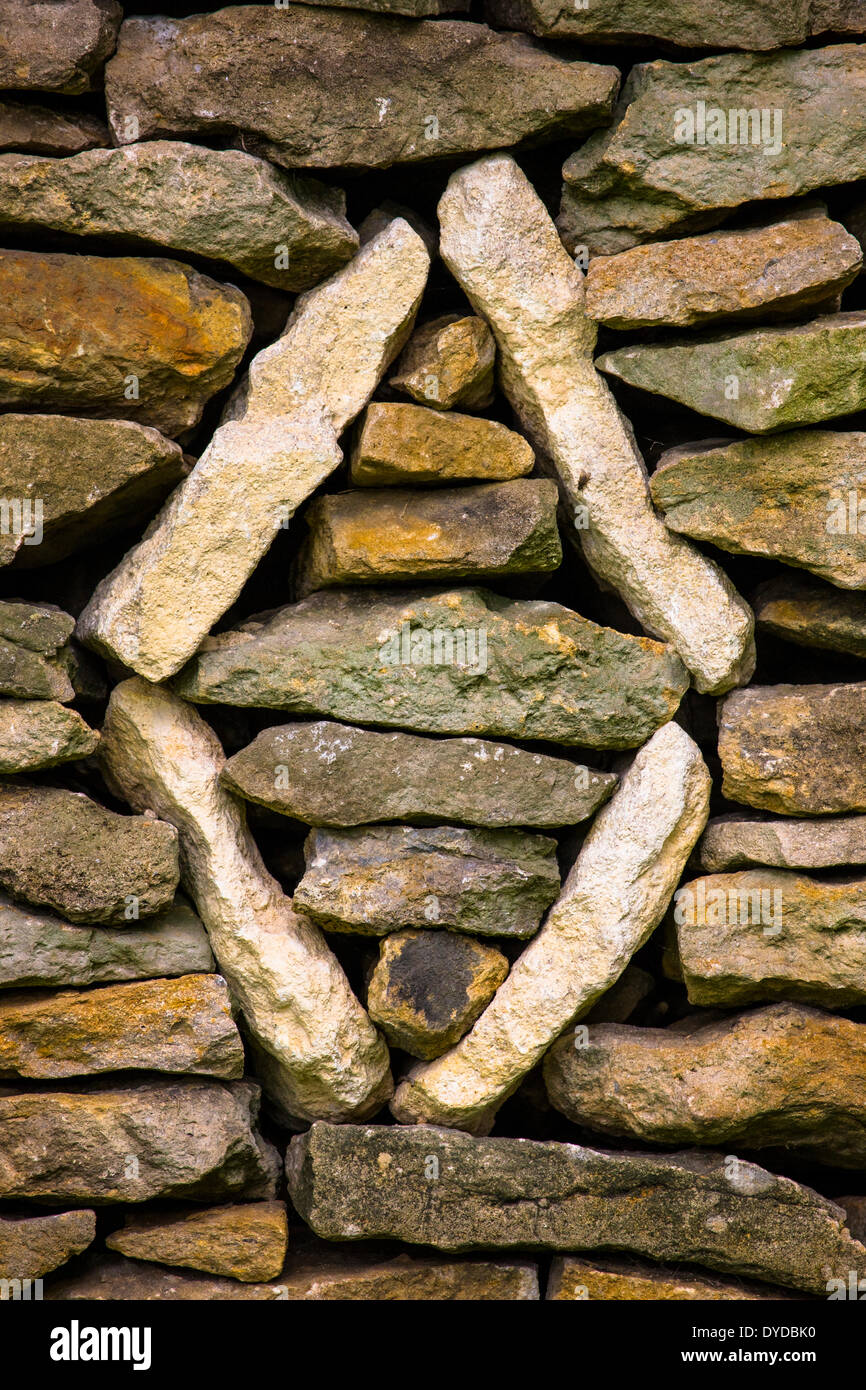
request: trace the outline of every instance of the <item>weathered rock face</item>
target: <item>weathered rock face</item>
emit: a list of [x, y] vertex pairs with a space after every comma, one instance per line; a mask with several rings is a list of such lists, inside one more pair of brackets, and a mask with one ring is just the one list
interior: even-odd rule
[[723, 770], [723, 793], [727, 798], [764, 810], [797, 815], [815, 815], [866, 810], [866, 684], [758, 686], [729, 696], [719, 707], [719, 753]]
[[6, 250], [0, 253], [0, 296], [10, 309], [0, 337], [0, 406], [42, 407], [100, 417], [133, 419], [173, 436], [197, 423], [207, 400], [230, 382], [252, 332], [251, 315], [245, 295], [231, 285], [224, 285], [177, 262], [142, 258], [81, 256]]
[[557, 896], [560, 884], [554, 839], [513, 830], [486, 830], [440, 827], [374, 826], [343, 830], [312, 830], [305, 845], [306, 871], [295, 892], [294, 905], [327, 930], [380, 936], [407, 926], [434, 926], [484, 935], [526, 937], [536, 932], [543, 914]]
[[557, 525], [557, 488], [551, 479], [523, 480], [425, 492], [400, 489], [351, 491], [317, 498], [305, 514], [311, 531], [299, 560], [298, 585], [304, 595], [321, 588], [364, 584], [486, 579], [555, 570], [563, 559]]
[[803, 869], [823, 868], [853, 864], [866, 864], [866, 816], [842, 816], [818, 821], [783, 819], [774, 820], [728, 815], [710, 821], [698, 847], [701, 866], [711, 873], [753, 865], [766, 865], [780, 868]]
[[866, 878], [852, 876], [841, 882], [826, 882], [790, 872], [764, 868], [705, 877], [685, 884], [675, 895], [676, 938], [671, 932], [670, 971], [683, 980], [692, 1003], [723, 1007], [782, 998], [839, 1008], [866, 1003], [866, 909], [863, 905]]
[[84, 757], [94, 752], [99, 742], [99, 734], [88, 726], [79, 714], [54, 701], [44, 700], [0, 700], [0, 773], [13, 773], [48, 768], [67, 761]]
[[17, 3], [3, 5], [3, 34], [0, 40], [0, 88], [48, 90], [70, 94], [80, 93], [90, 89], [101, 66], [114, 49], [123, 12], [116, 0], [40, 0]]
[[189, 253], [223, 264], [225, 274], [237, 271], [282, 290], [307, 290], [348, 261], [358, 248], [358, 237], [345, 219], [345, 196], [317, 181], [293, 177], [242, 151], [215, 151], [180, 142], [154, 141], [118, 149], [91, 150], [63, 160], [7, 155], [0, 159], [0, 228], [34, 228], [114, 240], [135, 240], [176, 252]]
[[433, 739], [400, 732], [365, 729], [326, 721], [281, 725], [262, 731], [251, 745], [227, 760], [220, 779], [233, 792], [311, 825], [349, 826], [401, 820], [413, 824], [460, 822], [494, 828], [524, 826], [549, 828], [578, 823], [588, 817], [613, 793], [618, 777], [545, 755], [481, 739]]
[[[639, 1153], [607, 1153], [574, 1145], [507, 1138], [477, 1139], [424, 1125], [408, 1129], [318, 1124], [291, 1142], [286, 1164], [292, 1202], [317, 1234], [328, 1239], [394, 1238], [448, 1250], [525, 1247], [554, 1249], [614, 1247], [670, 1262], [682, 1261], [826, 1295], [826, 1281], [863, 1266], [866, 1252], [845, 1230], [843, 1210], [806, 1188], [743, 1161], [727, 1172], [724, 1157], [690, 1152], [661, 1156]], [[438, 1177], [429, 1177], [431, 1157], [437, 1160]]]
[[[76, 623], [72, 617], [53, 605], [0, 600], [0, 695], [25, 699], [69, 701], [75, 694], [70, 676], [70, 652], [67, 643]], [[7, 538], [3, 536], [0, 547]]]
[[774, 54], [726, 54], [686, 63], [656, 61], [634, 66], [623, 89], [617, 125], [590, 138], [565, 164], [560, 229], [569, 251], [583, 244], [594, 254], [613, 254], [650, 238], [713, 226], [737, 205], [764, 199], [784, 198], [864, 177], [866, 169], [862, 126], [866, 80], [866, 45], [848, 44]]
[[387, 1049], [351, 990], [343, 972], [317, 928], [297, 914], [265, 868], [238, 804], [218, 782], [225, 757], [216, 736], [193, 710], [162, 689], [136, 680], [123, 682], [112, 693], [103, 736], [102, 753], [108, 777], [133, 806], [157, 812], [177, 826], [181, 840], [185, 881], [205, 924], [217, 962], [246, 1021], [247, 1032], [257, 1048], [257, 1069], [272, 1105], [293, 1121], [324, 1116], [343, 1119], [375, 1113], [392, 1091]]
[[396, 369], [388, 381], [393, 388], [412, 397], [418, 403], [440, 410], [448, 410], [455, 406], [471, 409], [489, 407], [493, 398], [495, 347], [490, 331], [483, 319], [450, 314], [424, 324], [416, 329], [396, 364]]
[[214, 1200], [232, 1196], [272, 1197], [275, 1174], [275, 1154], [252, 1129], [257, 1110], [259, 1088], [247, 1082], [165, 1079], [111, 1086], [101, 1085], [77, 1092], [50, 1090], [0, 1095], [0, 1195], [8, 1199], [30, 1199], [82, 1205], [146, 1201], [156, 1197]]
[[640, 1028], [611, 1024], [589, 1026], [587, 1046], [577, 1046], [574, 1035], [565, 1035], [548, 1053], [544, 1066], [545, 1083], [552, 1104], [574, 1122], [601, 1133], [666, 1144], [734, 1145], [754, 1149], [780, 1145], [834, 1166], [862, 1167], [865, 1156], [863, 1082], [866, 1067], [866, 1030], [862, 1025], [796, 1004], [780, 1003], [708, 1024], [699, 1016], [670, 1029]]
[[283, 1269], [288, 1241], [286, 1207], [281, 1201], [229, 1205], [185, 1212], [151, 1210], [129, 1215], [124, 1226], [107, 1237], [106, 1247], [139, 1260], [154, 1260], [165, 1264], [196, 1269], [249, 1283], [277, 1279]]
[[45, 155], [73, 155], [87, 149], [106, 146], [110, 143], [107, 126], [97, 118], [88, 114], [69, 111], [63, 112], [46, 107], [13, 101], [0, 100], [0, 151], [10, 150]]
[[39, 1278], [62, 1265], [71, 1257], [84, 1251], [93, 1242], [96, 1232], [96, 1220], [94, 1211], [82, 1210], [27, 1217], [0, 1217], [0, 1278], [7, 1279]]
[[[755, 595], [755, 620], [763, 630], [801, 646], [839, 651], [866, 658], [866, 594], [843, 591], [798, 575], [775, 577], [761, 585]], [[848, 577], [857, 570], [852, 565], [847, 571]]]
[[376, 402], [368, 407], [351, 458], [351, 482], [358, 487], [507, 480], [524, 476], [533, 469], [534, 452], [523, 437], [498, 422], [456, 413], [443, 414], [417, 405]]
[[602, 628], [557, 604], [541, 601], [510, 601], [483, 590], [384, 593], [322, 592], [208, 640], [174, 682], [178, 693], [194, 701], [260, 706], [434, 733], [482, 734], [603, 747], [634, 747], [674, 714], [689, 680], [678, 658], [663, 644]]
[[52, 563], [97, 540], [104, 540], [142, 518], [148, 518], [185, 474], [182, 448], [152, 428], [125, 420], [94, 420], [58, 415], [9, 413], [0, 415], [0, 489], [4, 498], [20, 498], [21, 516], [20, 523], [12, 510], [8, 532], [0, 535], [0, 562], [29, 567]]
[[[562, 59], [521, 37], [458, 21], [417, 22], [350, 12], [243, 5], [185, 19], [130, 18], [122, 27], [117, 55], [106, 73], [106, 92], [113, 135], [118, 143], [162, 137], [233, 133], [247, 148], [289, 168], [374, 167], [452, 156], [537, 138], [580, 133], [605, 122], [611, 114], [620, 76], [616, 69]], [[365, 100], [359, 104], [356, 73], [364, 73]], [[448, 70], [447, 85], [438, 80], [443, 68]]]
[[390, 1043], [416, 1057], [429, 1060], [445, 1052], [471, 1027], [508, 974], [509, 960], [499, 951], [472, 939], [449, 932], [407, 930], [394, 933], [382, 942], [379, 959], [370, 980], [367, 1004], [372, 1018], [383, 1030]]
[[217, 619], [226, 611], [295, 509], [342, 461], [336, 438], [364, 405], [410, 329], [425, 284], [429, 261], [423, 242], [399, 219], [363, 248], [349, 266], [297, 301], [283, 335], [253, 359], [246, 383], [187, 481], [176, 491], [145, 538], [98, 587], [80, 619], [81, 639], [153, 681], [179, 671]]
[[722, 692], [749, 678], [754, 662], [751, 613], [719, 569], [669, 533], [652, 510], [644, 466], [631, 430], [591, 360], [598, 330], [585, 311], [583, 277], [564, 250], [542, 203], [512, 158], [498, 154], [454, 174], [439, 205], [442, 258], [462, 286], [474, 307], [488, 319], [497, 342], [504, 389], [531, 437], [553, 463], [586, 558], [603, 582], [617, 590], [646, 630], [670, 642], [694, 676], [699, 690]]
[[598, 358], [598, 368], [650, 393], [669, 397], [700, 413], [757, 434], [826, 421], [862, 410], [866, 404], [866, 312], [837, 313], [792, 326], [758, 328], [617, 349]]
[[585, 7], [564, 8], [558, 0], [486, 0], [485, 13], [492, 22], [546, 37], [579, 39], [591, 43], [641, 42], [649, 38], [686, 48], [723, 48], [753, 50], [769, 50], [803, 43], [807, 37], [826, 31], [860, 33], [866, 29], [866, 22], [855, 17], [859, 7], [850, 0], [797, 0], [783, 8], [772, 5], [755, 7], [750, 0], [678, 0], [675, 5], [658, 6], [646, 0], [594, 0]]
[[0, 995], [0, 1075], [42, 1080], [122, 1070], [136, 1070], [205, 1075], [231, 1080], [242, 1077], [244, 1059], [241, 1038], [232, 1019], [226, 983], [217, 975], [193, 975], [172, 979], [107, 985], [92, 990], [31, 991]]
[[710, 778], [697, 747], [678, 725], [670, 724], [658, 731], [636, 756], [612, 800], [599, 812], [560, 896], [535, 940], [527, 947], [473, 1029], [448, 1054], [414, 1071], [398, 1088], [391, 1109], [401, 1122], [425, 1121], [482, 1131], [489, 1127], [493, 1113], [567, 1025], [591, 1007], [619, 977], [632, 956], [660, 922], [689, 854], [707, 820]]
[[122, 815], [105, 809], [84, 795], [53, 787], [6, 784], [0, 786], [0, 882], [13, 896], [38, 906], [48, 906], [73, 921], [122, 927], [170, 906], [178, 883], [178, 837], [174, 827], [154, 819]]
[[47, 912], [27, 910], [0, 894], [0, 987], [79, 986], [145, 978], [163, 979], [212, 971], [215, 965], [203, 926], [182, 898], [140, 927], [130, 924], [122, 932], [73, 925]]
[[637, 1261], [603, 1256], [599, 1259], [574, 1256], [564, 1256], [553, 1259], [546, 1295], [547, 1300], [564, 1301], [591, 1300], [620, 1301], [751, 1301], [791, 1299], [794, 1295], [737, 1281], [725, 1281], [706, 1277], [699, 1274], [656, 1267]]
[[839, 224], [820, 214], [741, 231], [724, 231], [679, 240], [643, 245], [610, 257], [592, 257], [586, 277], [586, 303], [589, 316], [610, 328], [625, 330], [646, 327], [686, 327], [715, 320], [795, 314], [827, 300], [850, 284], [858, 275], [864, 257], [859, 243]]

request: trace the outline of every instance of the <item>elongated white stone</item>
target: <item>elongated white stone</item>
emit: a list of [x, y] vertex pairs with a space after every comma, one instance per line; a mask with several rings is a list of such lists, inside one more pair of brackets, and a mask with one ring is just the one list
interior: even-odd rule
[[678, 724], [669, 723], [656, 732], [638, 753], [611, 801], [599, 812], [561, 894], [540, 931], [513, 966], [511, 972], [470, 1032], [447, 1054], [415, 1071], [398, 1087], [391, 1109], [400, 1122], [439, 1124], [481, 1133], [489, 1129], [494, 1112], [568, 1024], [583, 1013], [612, 985], [661, 920], [690, 853], [707, 820], [711, 779], [697, 746]]
[[586, 559], [601, 579], [615, 588], [647, 631], [670, 642], [691, 672], [698, 690], [719, 694], [748, 681], [754, 668], [753, 617], [721, 569], [665, 527], [650, 501], [645, 468], [630, 427], [592, 361], [598, 328], [585, 312], [583, 276], [563, 248], [551, 218], [516, 163], [502, 153], [478, 161], [453, 175], [439, 204], [442, 258], [464, 289], [476, 310], [487, 318], [498, 343], [503, 387], [537, 448], [551, 459], [573, 516]]
[[180, 835], [184, 880], [207, 930], [216, 960], [243, 1015], [257, 1052], [257, 1073], [275, 1109], [287, 1121], [320, 1119], [343, 1120], [373, 1114], [392, 1092], [387, 1048], [356, 998], [319, 929], [293, 912], [291, 902], [266, 870], [246, 826], [241, 804], [222, 787], [218, 778], [225, 759], [218, 739], [195, 710], [164, 689], [131, 678], [112, 691], [101, 747], [106, 773], [113, 786], [134, 808], [151, 810], [177, 827]]
[[334, 276], [299, 298], [282, 336], [252, 360], [249, 375], [191, 474], [173, 494], [145, 536], [97, 588], [78, 623], [83, 642], [155, 682], [176, 673], [235, 599], [276, 536], [300, 505], [343, 460], [336, 438], [366, 403], [410, 331], [426, 280], [430, 260], [421, 238], [401, 219], [395, 219]]

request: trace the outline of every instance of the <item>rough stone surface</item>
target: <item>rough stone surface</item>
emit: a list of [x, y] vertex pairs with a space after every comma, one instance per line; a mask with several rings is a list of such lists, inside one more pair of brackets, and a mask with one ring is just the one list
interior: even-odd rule
[[185, 881], [206, 927], [217, 962], [246, 1021], [247, 1033], [257, 1048], [257, 1072], [273, 1106], [292, 1119], [365, 1117], [377, 1110], [392, 1091], [387, 1048], [353, 994], [343, 972], [315, 925], [298, 916], [266, 869], [246, 825], [241, 806], [218, 782], [225, 756], [215, 735], [196, 712], [164, 690], [134, 679], [114, 687], [103, 732], [102, 754], [108, 776], [133, 807], [150, 809], [176, 825], [180, 834]]
[[222, 284], [176, 261], [131, 257], [104, 257], [0, 250], [0, 297], [8, 307], [0, 335], [0, 407], [38, 407], [105, 418], [131, 418], [172, 436], [197, 424], [207, 399], [230, 383], [253, 329], [247, 298], [234, 286]]
[[310, 533], [299, 560], [298, 584], [301, 595], [323, 588], [382, 583], [496, 579], [501, 576], [548, 572], [557, 569], [563, 556], [557, 525], [557, 487], [550, 479], [523, 479], [472, 487], [421, 491], [405, 489], [357, 490], [317, 498], [305, 514]]
[[[235, 136], [246, 148], [288, 168], [373, 167], [447, 157], [512, 144], [527, 138], [546, 139], [583, 132], [610, 119], [620, 76], [616, 69], [561, 58], [524, 38], [459, 21], [419, 21], [293, 6], [286, 12], [267, 5], [243, 5], [185, 19], [133, 18], [122, 25], [118, 51], [105, 76], [111, 130], [118, 144], [161, 136]], [[358, 73], [363, 73], [363, 92], [359, 94]]]
[[132, 240], [221, 263], [222, 274], [239, 273], [286, 291], [307, 290], [343, 265], [358, 249], [358, 237], [345, 218], [344, 194], [319, 182], [292, 176], [245, 152], [212, 150], [181, 142], [153, 141], [117, 149], [92, 150], [61, 160], [15, 154], [0, 158], [0, 228], [32, 228], [112, 240]]
[[214, 961], [203, 926], [183, 898], [142, 926], [129, 925], [122, 931], [108, 931], [101, 927], [83, 927], [66, 922], [50, 913], [26, 909], [0, 894], [0, 988], [79, 986], [145, 978], [166, 978], [213, 971]]
[[443, 414], [418, 405], [375, 402], [368, 407], [351, 456], [351, 481], [355, 486], [370, 487], [510, 480], [532, 472], [535, 454], [525, 439], [499, 422], [455, 413]]
[[400, 732], [365, 729], [326, 721], [282, 725], [263, 730], [253, 743], [226, 761], [221, 780], [233, 792], [311, 825], [351, 826], [396, 821], [418, 824], [454, 822], [498, 828], [526, 826], [546, 828], [575, 824], [587, 818], [611, 795], [618, 781], [614, 774], [596, 772], [566, 760], [480, 739], [433, 739]]
[[382, 1028], [391, 1044], [420, 1059], [433, 1059], [455, 1044], [472, 1025], [508, 974], [509, 962], [502, 952], [469, 938], [450, 932], [408, 930], [397, 932], [382, 941], [379, 959], [369, 983], [367, 1003], [372, 1020]]
[[125, 420], [95, 420], [48, 414], [20, 414], [0, 413], [0, 493], [4, 498], [18, 497], [22, 499], [21, 525], [16, 525], [14, 512], [8, 533], [0, 535], [0, 563], [29, 567], [52, 564], [86, 545], [105, 540], [143, 518], [148, 519], [186, 472], [181, 447], [152, 428]]
[[631, 431], [592, 359], [598, 328], [585, 312], [583, 276], [566, 253], [543, 205], [513, 159], [499, 154], [461, 170], [451, 178], [439, 206], [442, 258], [464, 289], [474, 308], [488, 319], [497, 342], [504, 389], [531, 438], [552, 461], [587, 561], [603, 582], [617, 590], [646, 630], [670, 642], [693, 674], [698, 690], [720, 693], [748, 679], [755, 665], [751, 614], [720, 569], [670, 533], [653, 511], [643, 462]]
[[[845, 1230], [843, 1210], [804, 1186], [742, 1161], [731, 1175], [722, 1155], [610, 1153], [568, 1144], [509, 1138], [478, 1139], [428, 1126], [400, 1128], [318, 1125], [291, 1141], [286, 1164], [291, 1200], [315, 1233], [327, 1239], [395, 1238], [447, 1250], [486, 1248], [589, 1249], [612, 1247], [672, 1263], [691, 1262], [716, 1270], [766, 1280], [825, 1296], [827, 1280], [864, 1267], [866, 1252]], [[437, 1158], [439, 1175], [435, 1182], [425, 1175], [431, 1155]]]
[[147, 1201], [157, 1197], [209, 1201], [235, 1196], [272, 1198], [276, 1170], [275, 1153], [254, 1131], [260, 1089], [251, 1083], [168, 1078], [116, 1085], [100, 1084], [75, 1092], [49, 1090], [0, 1095], [0, 1195], [8, 1199], [30, 1199], [83, 1206]]
[[648, 327], [685, 327], [720, 319], [751, 318], [801, 312], [844, 290], [858, 275], [864, 258], [859, 244], [839, 223], [821, 215], [787, 220], [765, 227], [711, 233], [707, 235], [639, 246], [612, 257], [592, 257], [586, 275], [587, 314], [607, 327], [624, 330]]
[[286, 1211], [284, 1202], [267, 1202], [229, 1205], [178, 1213], [174, 1211], [153, 1209], [128, 1215], [124, 1226], [107, 1237], [107, 1248], [139, 1260], [156, 1261], [167, 1265], [186, 1267], [250, 1283], [277, 1279], [283, 1269], [288, 1242]]
[[62, 156], [75, 154], [87, 149], [106, 146], [110, 143], [106, 124], [94, 116], [69, 109], [64, 111], [13, 101], [0, 100], [0, 151], [10, 150], [27, 153]]
[[783, 819], [772, 820], [729, 814], [710, 821], [698, 847], [701, 868], [713, 873], [755, 865], [764, 865], [781, 868], [809, 869], [866, 863], [866, 816], [844, 816], [818, 821]]
[[2, 7], [2, 35], [0, 39], [0, 89], [33, 89], [75, 94], [90, 90], [105, 59], [113, 52], [123, 12], [116, 0], [52, 0], [5, 1]]
[[866, 311], [825, 315], [806, 323], [789, 326], [758, 327], [738, 332], [722, 332], [618, 349], [597, 359], [597, 368], [646, 391], [672, 399], [696, 411], [743, 430], [761, 434], [802, 425], [819, 423], [860, 411], [866, 407]]
[[866, 1150], [863, 1097], [866, 1068], [866, 1030], [865, 1026], [787, 1001], [708, 1023], [699, 1015], [671, 1029], [639, 1028], [613, 1024], [589, 1026], [587, 1046], [576, 1046], [574, 1035], [567, 1034], [554, 1045], [544, 1062], [545, 1085], [552, 1104], [570, 1120], [599, 1133], [664, 1144], [692, 1144], [755, 1149], [777, 1146], [841, 1167], [862, 1167]]
[[231, 1016], [228, 989], [220, 976], [211, 974], [131, 983], [111, 984], [89, 990], [31, 991], [0, 994], [0, 1075], [42, 1080], [126, 1070], [196, 1074], [234, 1080], [243, 1076], [244, 1056], [240, 1036]]
[[[747, 439], [720, 446], [710, 443], [675, 447], [664, 454], [651, 481], [652, 498], [664, 512], [668, 527], [731, 552], [768, 556], [808, 570], [844, 588], [866, 588], [866, 537], [857, 530], [860, 483], [866, 461], [866, 434], [815, 430], [794, 430], [772, 438]], [[849, 524], [853, 497], [854, 527]]]
[[689, 680], [687, 674], [670, 647], [598, 626], [561, 605], [544, 601], [512, 601], [483, 590], [462, 589], [438, 593], [325, 591], [207, 640], [175, 682], [178, 693], [193, 701], [251, 705], [434, 733], [479, 734], [618, 748], [638, 745], [674, 714]]
[[658, 731], [638, 753], [611, 801], [599, 811], [561, 893], [542, 930], [513, 965], [510, 974], [471, 1031], [448, 1054], [414, 1071], [398, 1088], [391, 1109], [401, 1122], [426, 1121], [475, 1130], [489, 1128], [491, 1115], [569, 1023], [598, 1000], [615, 983], [634, 954], [660, 922], [689, 855], [707, 820], [711, 779], [697, 747], [679, 726], [670, 724]]
[[[467, 11], [469, 7], [469, 0], [362, 0], [327, 0], [327, 6], [331, 7], [353, 9], [361, 9], [368, 12], [407, 16], [414, 18], [422, 18]], [[325, 4], [326, 0], [304, 0], [309, 4]], [[845, 0], [836, 0], [836, 3], [845, 3]]]
[[298, 300], [282, 336], [254, 358], [246, 381], [188, 480], [176, 491], [142, 542], [100, 583], [80, 619], [82, 640], [155, 682], [175, 673], [197, 648], [213, 624], [236, 599], [253, 570], [297, 508], [343, 460], [335, 438], [363, 407], [410, 329], [425, 284], [429, 261], [423, 242], [399, 219], [363, 248], [344, 269]]
[[0, 773], [15, 773], [46, 768], [87, 756], [94, 752], [99, 742], [99, 734], [88, 726], [79, 714], [58, 703], [47, 700], [0, 700]]
[[723, 773], [723, 793], [728, 799], [761, 809], [791, 815], [815, 815], [866, 810], [866, 683], [826, 685], [781, 685], [752, 688], [729, 696], [719, 707], [719, 750]]
[[804, 577], [783, 575], [762, 584], [755, 595], [755, 610], [756, 622], [762, 630], [800, 646], [838, 651], [860, 657], [866, 657], [866, 594], [840, 591], [836, 588]]
[[[62, 702], [71, 700], [75, 693], [70, 676], [68, 639], [74, 628], [75, 620], [54, 605], [16, 601], [0, 600], [0, 696], [11, 696], [17, 699], [56, 700]], [[7, 536], [0, 538], [0, 555]]]
[[[790, 197], [866, 176], [866, 103], [866, 45], [850, 43], [774, 54], [724, 54], [686, 63], [661, 60], [635, 65], [626, 81], [613, 127], [591, 137], [565, 162], [562, 208], [558, 224], [568, 250], [584, 244], [592, 254], [613, 254], [648, 239], [705, 228], [723, 220], [731, 209], [747, 202]], [[758, 112], [757, 129], [749, 111]], [[763, 5], [752, 13], [770, 13]]]
[[698, 1272], [660, 1268], [638, 1261], [603, 1256], [599, 1259], [574, 1256], [561, 1256], [552, 1261], [546, 1296], [546, 1300], [561, 1301], [596, 1300], [615, 1301], [777, 1301], [796, 1297], [767, 1287], [762, 1288], [737, 1281], [725, 1281], [706, 1277]]
[[82, 794], [55, 787], [11, 784], [0, 785], [0, 883], [13, 897], [57, 911], [71, 921], [123, 927], [161, 911], [172, 903], [178, 882], [178, 835], [172, 825], [145, 817], [123, 815], [109, 811]]
[[546, 908], [555, 900], [560, 885], [555, 839], [511, 829], [488, 830], [445, 827], [415, 828], [396, 825], [337, 830], [313, 829], [305, 844], [306, 872], [295, 890], [294, 904], [326, 929], [378, 936], [407, 927], [434, 926], [484, 935], [527, 937], [536, 931]]
[[39, 1278], [64, 1264], [74, 1255], [82, 1253], [94, 1240], [96, 1232], [96, 1217], [93, 1211], [82, 1210], [25, 1217], [0, 1217], [0, 1278], [9, 1279]]
[[456, 406], [471, 409], [488, 407], [493, 399], [495, 347], [490, 331], [483, 319], [450, 314], [428, 322], [417, 328], [404, 349], [389, 380], [390, 386], [421, 404], [439, 410], [448, 410]]

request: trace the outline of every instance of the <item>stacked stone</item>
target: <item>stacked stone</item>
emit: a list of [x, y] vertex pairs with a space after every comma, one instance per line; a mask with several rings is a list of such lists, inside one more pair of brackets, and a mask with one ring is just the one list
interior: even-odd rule
[[[351, 0], [140, 18], [105, 0], [0, 0], [0, 931], [0, 1296], [85, 1300], [722, 1300], [826, 1297], [866, 1274], [864, 1197], [829, 1198], [866, 1166], [866, 981], [865, 565], [859, 484], [865, 479], [866, 319], [857, 305], [866, 219], [849, 186], [862, 178], [866, 19], [855, 0], [795, 0], [783, 9], [746, 0], [598, 0], [566, 10], [545, 0], [486, 0], [484, 24], [444, 0]], [[549, 144], [572, 140], [557, 223], [543, 200]], [[576, 57], [575, 39], [611, 54], [611, 65]], [[815, 683], [815, 651], [839, 678]], [[712, 419], [730, 433], [693, 442]]]

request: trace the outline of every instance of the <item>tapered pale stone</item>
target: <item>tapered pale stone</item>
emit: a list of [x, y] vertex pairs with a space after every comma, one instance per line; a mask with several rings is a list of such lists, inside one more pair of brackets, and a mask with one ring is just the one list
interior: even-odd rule
[[267, 872], [246, 826], [241, 804], [221, 787], [219, 777], [225, 758], [217, 738], [196, 711], [166, 691], [133, 678], [112, 691], [101, 747], [109, 780], [133, 806], [153, 810], [179, 828], [185, 881], [206, 927], [217, 962], [244, 1017], [256, 1050], [256, 1071], [276, 1111], [286, 1120], [345, 1119], [374, 1113], [392, 1091], [387, 1048], [351, 990], [341, 968], [317, 927], [294, 914], [291, 903]]

